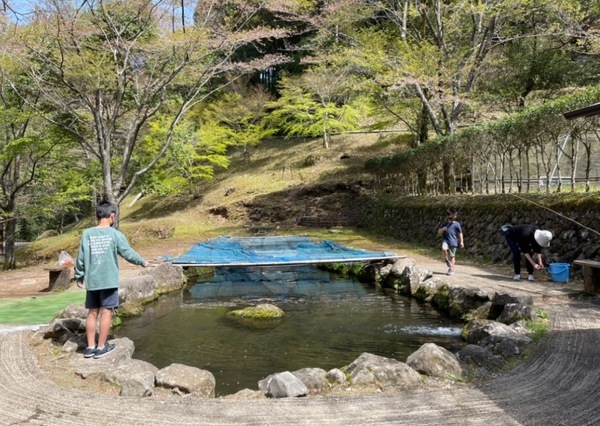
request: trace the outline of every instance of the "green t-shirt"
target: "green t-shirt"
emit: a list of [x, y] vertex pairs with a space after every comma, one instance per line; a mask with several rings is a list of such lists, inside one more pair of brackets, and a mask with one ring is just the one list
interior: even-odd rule
[[78, 254], [75, 264], [75, 279], [79, 282], [84, 280], [86, 290], [97, 290], [115, 288], [119, 288], [119, 274], [118, 255], [130, 263], [145, 266], [145, 260], [132, 249], [124, 235], [119, 231], [111, 227], [93, 227], [85, 230], [82, 236]]

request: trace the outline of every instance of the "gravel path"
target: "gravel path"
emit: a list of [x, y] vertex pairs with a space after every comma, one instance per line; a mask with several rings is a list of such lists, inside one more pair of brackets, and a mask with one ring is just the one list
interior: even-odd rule
[[[597, 298], [579, 300], [568, 297], [574, 288], [545, 282], [529, 283], [510, 283], [500, 272], [462, 266], [451, 279], [481, 288], [506, 291], [505, 286], [534, 294], [537, 305], [548, 311], [551, 319], [551, 329], [532, 358], [506, 375], [481, 385], [459, 385], [443, 390], [342, 397], [319, 397], [273, 400], [238, 400], [224, 399], [202, 400], [187, 397], [162, 399], [156, 398], [130, 399], [61, 388], [49, 380], [45, 372], [41, 370], [28, 342], [28, 331], [0, 332], [0, 425], [81, 425], [99, 423], [125, 425], [268, 425], [359, 425], [399, 424], [409, 425], [600, 425], [600, 303]], [[432, 268], [443, 269], [441, 263], [431, 263]]]

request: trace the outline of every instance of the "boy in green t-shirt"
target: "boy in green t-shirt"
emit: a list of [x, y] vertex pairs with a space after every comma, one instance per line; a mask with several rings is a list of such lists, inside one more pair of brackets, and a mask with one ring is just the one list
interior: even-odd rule
[[[123, 234], [112, 226], [117, 212], [117, 206], [107, 201], [101, 201], [96, 209], [97, 226], [85, 230], [82, 236], [78, 254], [75, 264], [75, 278], [79, 288], [86, 287], [86, 297], [85, 306], [88, 310], [86, 325], [87, 347], [84, 353], [84, 358], [101, 358], [113, 350], [115, 345], [107, 342], [108, 335], [112, 321], [112, 310], [118, 306], [119, 302], [118, 290], [119, 286], [119, 274], [118, 255], [131, 263], [146, 267], [150, 264], [134, 251]], [[98, 317], [100, 321], [97, 344], [96, 342], [96, 328]]]

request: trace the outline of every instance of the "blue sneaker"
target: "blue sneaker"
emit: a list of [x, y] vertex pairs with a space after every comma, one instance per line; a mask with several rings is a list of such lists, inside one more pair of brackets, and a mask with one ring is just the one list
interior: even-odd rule
[[102, 358], [115, 349], [115, 345], [107, 342], [104, 346], [103, 348], [96, 349], [96, 350], [93, 356], [95, 360], [96, 359]]
[[85, 351], [84, 352], [84, 358], [90, 358], [94, 356], [97, 350], [97, 347], [86, 347]]

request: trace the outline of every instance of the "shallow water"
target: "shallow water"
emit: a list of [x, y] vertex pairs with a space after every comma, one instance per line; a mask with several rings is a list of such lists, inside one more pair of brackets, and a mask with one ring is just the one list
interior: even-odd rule
[[[146, 360], [161, 369], [174, 362], [209, 370], [217, 380], [216, 395], [231, 394], [245, 388], [258, 389], [257, 382], [272, 373], [295, 370], [306, 367], [317, 367], [327, 370], [348, 365], [362, 353], [367, 352], [403, 361], [424, 343], [432, 342], [451, 350], [461, 347], [460, 333], [462, 324], [442, 316], [431, 307], [391, 293], [387, 293], [355, 281], [335, 278], [315, 268], [303, 268], [293, 273], [296, 277], [283, 279], [283, 272], [267, 271], [258, 276], [253, 272], [245, 278], [237, 275], [234, 282], [225, 279], [231, 271], [224, 270], [212, 279], [200, 282], [181, 295], [166, 297], [147, 308], [143, 316], [126, 320], [116, 331], [116, 335], [129, 337], [135, 344], [134, 358]], [[239, 323], [226, 317], [228, 311], [260, 303], [274, 303], [285, 311], [286, 317], [280, 321]]]

